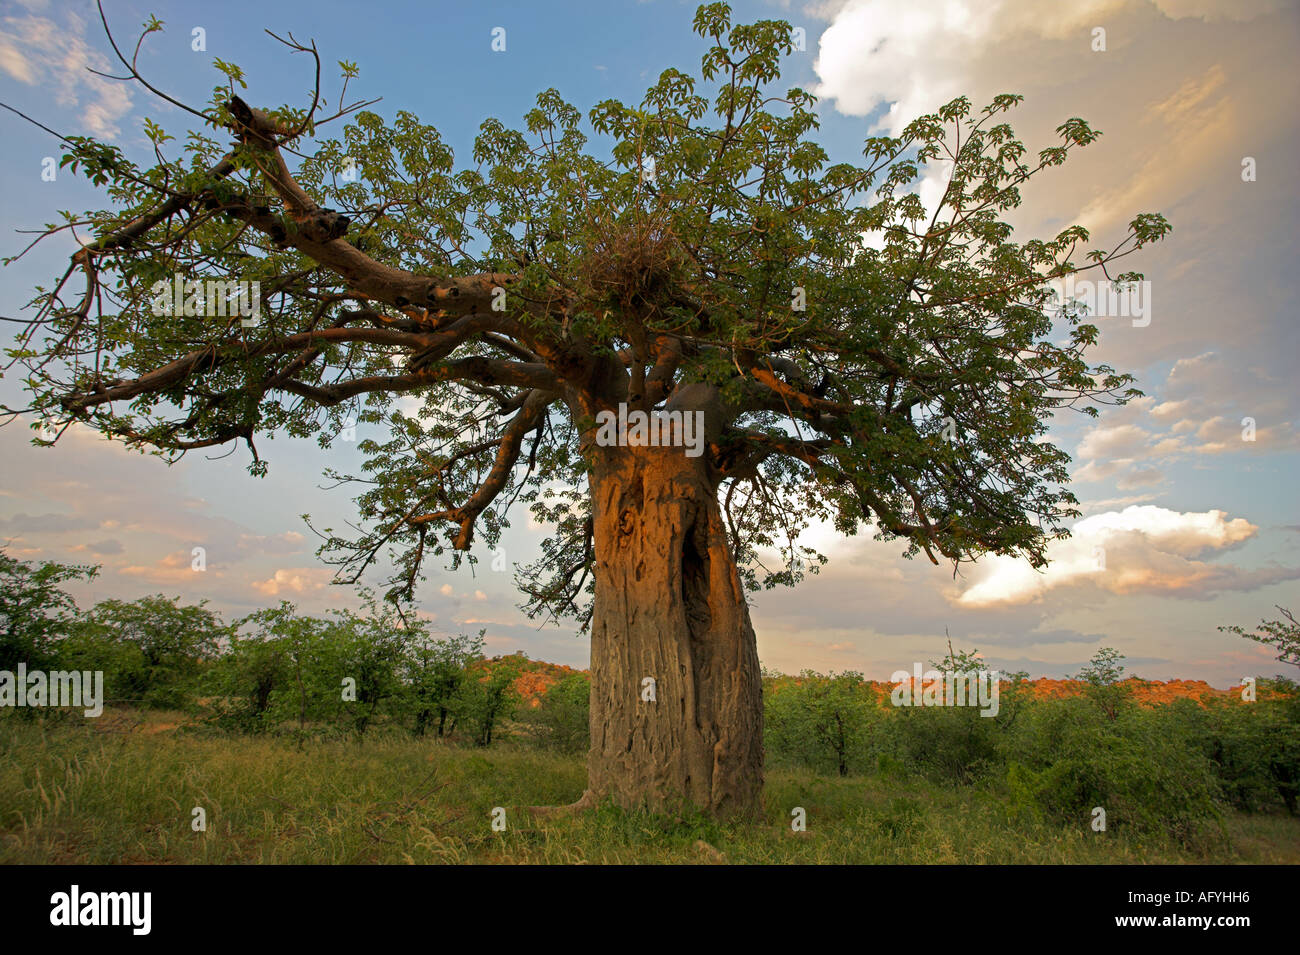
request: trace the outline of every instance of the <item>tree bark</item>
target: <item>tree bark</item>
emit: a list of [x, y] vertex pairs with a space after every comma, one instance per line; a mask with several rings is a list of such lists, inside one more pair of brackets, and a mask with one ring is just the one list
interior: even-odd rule
[[755, 636], [718, 502], [718, 485], [704, 456], [689, 458], [682, 447], [620, 447], [597, 449], [591, 474], [595, 568], [595, 598], [591, 631], [591, 745], [588, 758], [588, 786], [578, 808], [610, 800], [623, 807], [668, 811], [690, 805], [716, 816], [753, 815], [762, 810], [762, 686]]

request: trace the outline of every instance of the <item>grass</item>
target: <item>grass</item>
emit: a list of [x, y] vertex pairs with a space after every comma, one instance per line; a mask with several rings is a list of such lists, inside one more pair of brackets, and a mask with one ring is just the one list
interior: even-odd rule
[[[155, 714], [142, 721], [108, 713], [93, 725], [0, 718], [0, 863], [293, 863], [326, 864], [415, 863], [1172, 863], [1197, 862], [1300, 863], [1300, 818], [1228, 814], [1221, 844], [1196, 853], [1157, 838], [1053, 826], [1011, 817], [1003, 794], [979, 787], [947, 788], [897, 774], [842, 778], [774, 768], [767, 773], [765, 819], [749, 825], [624, 811], [608, 807], [572, 817], [535, 818], [523, 807], [569, 803], [581, 794], [586, 776], [582, 760], [506, 743], [481, 750], [394, 735], [351, 741], [307, 742], [300, 748], [291, 738], [214, 736], [188, 730], [177, 715]], [[505, 807], [507, 829], [496, 833], [489, 824], [493, 807]], [[806, 810], [807, 832], [791, 832], [791, 809]], [[206, 810], [206, 832], [192, 830], [194, 807]]]

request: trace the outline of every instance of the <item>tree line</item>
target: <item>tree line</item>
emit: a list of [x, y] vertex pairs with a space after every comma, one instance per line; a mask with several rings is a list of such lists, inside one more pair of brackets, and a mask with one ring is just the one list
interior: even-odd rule
[[103, 671], [107, 704], [189, 711], [213, 729], [243, 733], [293, 733], [303, 740], [309, 736], [347, 733], [362, 737], [375, 726], [487, 746], [500, 736], [504, 724], [521, 714], [532, 735], [563, 750], [586, 745], [586, 674], [571, 674], [543, 694], [544, 712], [520, 714], [522, 699], [514, 683], [531, 662], [521, 654], [488, 660], [484, 653], [484, 634], [438, 635], [427, 621], [365, 593], [363, 610], [340, 609], [321, 617], [304, 614], [288, 601], [227, 622], [205, 602], [183, 606], [179, 599], [156, 594], [131, 601], [104, 599], [83, 613], [63, 585], [95, 576], [96, 568], [45, 562], [35, 566], [0, 552], [0, 669]]
[[[1257, 678], [1253, 700], [1217, 695], [1146, 705], [1135, 697], [1135, 680], [1124, 678], [1123, 655], [1105, 646], [1073, 678], [1081, 683], [1081, 693], [1060, 698], [1036, 696], [1025, 672], [1009, 674], [1001, 681], [997, 715], [985, 716], [972, 706], [897, 707], [860, 673], [782, 675], [765, 673], [765, 746], [768, 763], [834, 775], [914, 776], [957, 787], [975, 787], [996, 795], [1013, 814], [1063, 824], [1089, 825], [1096, 807], [1105, 810], [1111, 826], [1169, 835], [1187, 845], [1203, 844], [1221, 834], [1225, 811], [1297, 813], [1300, 779], [1300, 687], [1289, 677]], [[929, 666], [942, 672], [984, 669], [977, 651], [952, 652]]]

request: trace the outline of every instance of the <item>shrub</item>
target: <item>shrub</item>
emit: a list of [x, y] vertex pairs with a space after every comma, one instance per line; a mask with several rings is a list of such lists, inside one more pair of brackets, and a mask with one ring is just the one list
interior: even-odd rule
[[94, 578], [99, 568], [45, 562], [37, 566], [11, 558], [0, 549], [0, 670], [15, 671], [20, 662], [33, 669], [49, 669], [59, 651], [58, 642], [67, 635], [78, 613], [75, 602], [60, 586], [67, 581]]
[[480, 746], [488, 746], [499, 732], [501, 722], [510, 718], [521, 700], [513, 685], [520, 672], [517, 660], [508, 657], [480, 663], [472, 668], [457, 693], [457, 709], [470, 728], [475, 743]]
[[473, 662], [482, 658], [483, 630], [475, 637], [460, 635], [436, 640], [424, 634], [409, 642], [401, 665], [405, 713], [414, 735], [422, 736], [431, 730], [439, 737], [452, 734], [461, 715], [463, 701], [461, 690]]
[[110, 599], [99, 602], [85, 619], [77, 622], [60, 648], [60, 664], [69, 668], [104, 671], [106, 698], [155, 708], [182, 709], [192, 704], [200, 676], [216, 659], [222, 643], [231, 634], [217, 613], [206, 608], [206, 602], [182, 607], [178, 599], [155, 595], [128, 602]]
[[1086, 697], [1093, 702], [1110, 721], [1116, 720], [1124, 709], [1132, 705], [1132, 684], [1122, 680], [1125, 667], [1121, 664], [1125, 657], [1112, 647], [1101, 647], [1089, 663], [1070, 678], [1086, 683]]
[[979, 709], [972, 707], [913, 707], [899, 709], [888, 721], [885, 728], [886, 741], [898, 759], [913, 770], [936, 780], [958, 784], [968, 784], [987, 772], [999, 759], [996, 718], [981, 716]]
[[1105, 809], [1108, 828], [1121, 828], [1144, 834], [1167, 834], [1186, 847], [1202, 846], [1220, 835], [1221, 791], [1213, 764], [1182, 734], [1170, 731], [1171, 716], [1161, 708], [1130, 711], [1113, 721], [1089, 699], [1040, 701], [1029, 709], [1013, 750], [1018, 756], [1007, 765], [1006, 780], [1015, 808], [1065, 824], [1087, 826], [1095, 806]]
[[852, 671], [825, 677], [805, 670], [798, 678], [769, 676], [765, 696], [765, 745], [769, 753], [778, 759], [845, 776], [853, 769], [860, 770], [871, 761], [870, 729], [879, 722], [881, 715], [874, 692], [859, 673]]
[[528, 721], [539, 729], [539, 741], [543, 746], [567, 753], [586, 752], [590, 742], [590, 678], [585, 672], [575, 672], [564, 677], [549, 687], [542, 696], [538, 707], [528, 713]]
[[1261, 695], [1280, 685], [1270, 681], [1260, 681], [1261, 698], [1255, 703], [1212, 701], [1206, 709], [1190, 715], [1199, 725], [1202, 750], [1215, 767], [1226, 797], [1234, 807], [1247, 812], [1256, 812], [1276, 806], [1280, 802], [1293, 815], [1297, 814], [1297, 796], [1300, 791], [1300, 702], [1292, 694], [1267, 698]]
[[[896, 708], [882, 728], [881, 744], [895, 758], [913, 771], [939, 781], [962, 785], [969, 784], [1002, 764], [1002, 741], [1025, 705], [1025, 673], [1013, 673], [1002, 679], [996, 673], [998, 695], [996, 712], [985, 713], [981, 706], [917, 706]], [[982, 673], [989, 669], [976, 650], [954, 651], [950, 644], [948, 653], [942, 660], [929, 662], [930, 669], [939, 673]]]
[[220, 728], [238, 732], [259, 733], [270, 729], [273, 723], [271, 706], [274, 695], [291, 693], [289, 664], [285, 648], [279, 640], [263, 638], [259, 635], [249, 636], [233, 635], [225, 653], [207, 675], [205, 690], [211, 697], [212, 714], [210, 720]]

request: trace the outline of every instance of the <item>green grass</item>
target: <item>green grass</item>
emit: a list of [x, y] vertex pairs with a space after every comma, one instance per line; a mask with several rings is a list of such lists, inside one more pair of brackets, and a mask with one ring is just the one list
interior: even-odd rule
[[[1300, 862], [1300, 820], [1277, 815], [1227, 815], [1222, 842], [1200, 853], [1119, 830], [1094, 834], [1086, 824], [1066, 829], [1011, 817], [1004, 794], [980, 787], [946, 788], [898, 774], [841, 779], [775, 768], [767, 773], [765, 820], [753, 825], [602, 809], [570, 817], [533, 817], [525, 807], [568, 803], [580, 796], [585, 780], [583, 761], [506, 743], [481, 750], [392, 735], [351, 742], [306, 742], [301, 749], [291, 739], [212, 736], [172, 726], [180, 720], [153, 715], [143, 722], [107, 714], [93, 724], [0, 718], [0, 863], [708, 863], [1061, 863]], [[792, 833], [789, 812], [798, 805], [807, 810], [808, 832]], [[489, 815], [496, 806], [506, 807], [507, 831], [492, 832]], [[191, 830], [192, 809], [206, 808], [207, 832]]]

